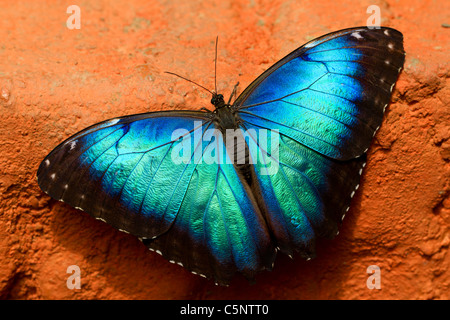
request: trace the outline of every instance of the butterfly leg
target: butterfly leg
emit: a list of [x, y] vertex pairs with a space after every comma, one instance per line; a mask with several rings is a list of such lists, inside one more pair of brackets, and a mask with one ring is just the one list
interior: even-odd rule
[[213, 112], [212, 111], [204, 107], [200, 108], [201, 111], [205, 111], [209, 113]]
[[232, 97], [236, 94], [237, 88], [239, 84], [239, 82], [237, 82], [233, 89], [233, 90], [230, 96], [229, 100], [227, 104], [230, 105], [231, 99], [232, 101]]

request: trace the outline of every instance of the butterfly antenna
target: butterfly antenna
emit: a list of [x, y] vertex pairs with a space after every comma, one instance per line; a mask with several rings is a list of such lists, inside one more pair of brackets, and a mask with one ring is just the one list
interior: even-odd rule
[[201, 85], [193, 81], [179, 75], [174, 73], [165, 71], [165, 73], [167, 73], [178, 77], [194, 84], [202, 88], [207, 91], [213, 95], [214, 95], [214, 93], [208, 89]]
[[217, 94], [217, 57], [218, 41], [218, 36], [216, 37], [215, 54], [215, 91]]

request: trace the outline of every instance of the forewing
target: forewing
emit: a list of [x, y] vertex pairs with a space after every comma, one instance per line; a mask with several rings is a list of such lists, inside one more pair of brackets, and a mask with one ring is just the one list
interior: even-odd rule
[[257, 125], [277, 129], [286, 136], [330, 158], [341, 160], [352, 159], [363, 154], [369, 146], [373, 136], [381, 124], [384, 111], [390, 100], [393, 88], [404, 62], [403, 37], [401, 33], [390, 28], [371, 29], [364, 27], [343, 30], [323, 36], [304, 45], [281, 60], [256, 79], [236, 100], [235, 107], [244, 121]]
[[187, 175], [182, 175], [190, 169], [174, 165], [171, 156], [175, 146], [182, 140], [172, 139], [172, 134], [175, 130], [183, 128], [188, 132], [194, 130], [194, 123], [201, 127], [209, 122], [199, 113], [160, 112], [129, 116], [106, 121], [88, 128], [67, 139], [52, 151], [40, 165], [37, 176], [40, 188], [55, 199], [65, 202], [74, 207], [85, 211], [98, 219], [106, 221], [115, 227], [139, 236], [153, 237], [162, 233], [168, 229], [173, 221], [187, 185]]

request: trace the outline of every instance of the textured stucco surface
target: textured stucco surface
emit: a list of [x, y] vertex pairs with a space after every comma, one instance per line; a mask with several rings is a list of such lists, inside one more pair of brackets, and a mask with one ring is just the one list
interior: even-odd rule
[[[288, 1], [274, 0], [233, 1], [81, 1], [76, 3], [81, 9], [81, 30], [69, 30], [66, 25], [68, 3], [60, 1], [0, 1], [0, 237], [0, 299], [11, 299], [450, 299], [449, 255], [450, 235], [450, 122], [449, 51], [450, 15], [444, 1]], [[218, 88], [227, 97], [238, 80], [242, 89], [266, 68], [306, 41], [334, 30], [366, 24], [368, 6], [373, 4], [380, 6], [383, 25], [394, 27], [403, 32], [405, 38], [406, 62], [395, 89], [383, 123], [368, 153], [368, 162], [358, 191], [337, 238], [318, 242], [318, 258], [308, 262], [279, 255], [273, 271], [261, 273], [252, 285], [238, 275], [229, 287], [218, 287], [149, 251], [138, 240], [62, 203], [52, 200], [38, 188], [35, 177], [40, 161], [63, 139], [96, 122], [123, 115], [160, 110], [209, 108], [209, 95], [187, 82], [162, 72], [167, 71], [177, 72], [210, 88], [214, 86], [214, 40], [219, 35], [218, 68]], [[72, 264], [81, 268], [81, 290], [69, 290], [66, 285], [67, 269]], [[366, 268], [375, 264], [381, 269], [381, 290], [368, 290]]]

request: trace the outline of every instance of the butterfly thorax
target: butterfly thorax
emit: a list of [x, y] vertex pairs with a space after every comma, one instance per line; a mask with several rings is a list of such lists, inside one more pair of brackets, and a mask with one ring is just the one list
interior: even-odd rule
[[234, 111], [231, 105], [225, 103], [224, 98], [223, 100], [223, 95], [219, 94], [214, 94], [211, 103], [215, 106], [215, 110], [213, 112], [214, 116], [214, 120], [218, 125], [218, 126], [223, 132], [227, 129], [236, 129], [239, 127], [237, 114]]

